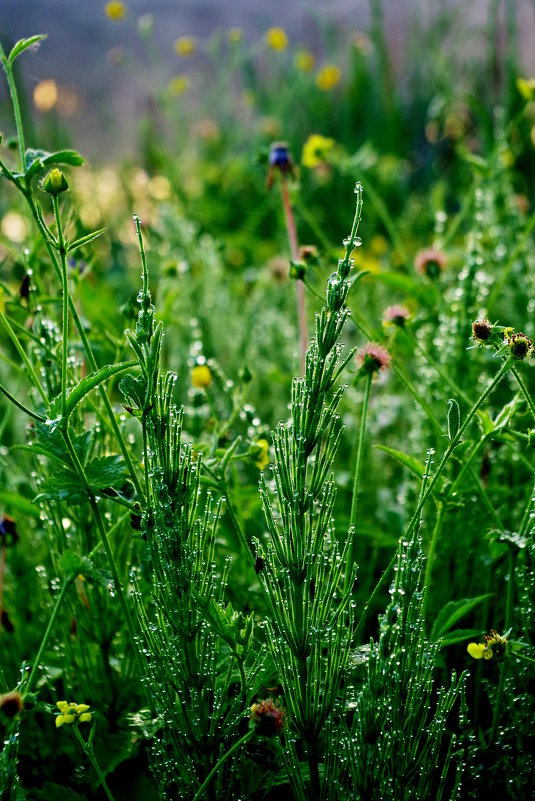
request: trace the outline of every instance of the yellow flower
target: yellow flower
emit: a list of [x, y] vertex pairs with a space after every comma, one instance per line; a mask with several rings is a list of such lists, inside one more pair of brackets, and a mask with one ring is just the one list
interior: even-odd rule
[[336, 143], [334, 139], [317, 134], [311, 134], [308, 138], [303, 147], [302, 159], [301, 160], [304, 166], [312, 169], [325, 162], [330, 151], [334, 148]]
[[179, 96], [185, 93], [189, 90], [191, 83], [189, 77], [185, 75], [178, 75], [173, 78], [169, 81], [168, 88], [171, 95], [175, 96]]
[[112, 20], [116, 21], [120, 20], [124, 18], [126, 14], [126, 7], [124, 3], [119, 0], [113, 0], [107, 3], [105, 7], [105, 12], [108, 18]]
[[257, 441], [256, 446], [256, 456], [255, 463], [258, 468], [262, 471], [266, 467], [270, 460], [269, 453], [269, 442], [264, 438], [262, 438]]
[[265, 40], [268, 46], [275, 51], [284, 51], [288, 46], [289, 41], [286, 33], [283, 28], [273, 27], [268, 30], [265, 35]]
[[211, 372], [208, 366], [204, 364], [193, 366], [191, 373], [191, 383], [194, 388], [199, 389], [204, 389], [209, 387], [212, 382], [212, 377]]
[[175, 51], [179, 56], [186, 57], [191, 55], [195, 52], [196, 48], [196, 38], [189, 36], [185, 36], [179, 38], [175, 41], [174, 46]]
[[517, 87], [520, 93], [525, 100], [532, 100], [535, 93], [535, 78], [527, 79], [519, 77], [516, 82]]
[[308, 50], [302, 49], [296, 52], [294, 58], [294, 64], [297, 69], [303, 72], [309, 72], [313, 70], [315, 65], [315, 58]]
[[500, 635], [494, 630], [491, 630], [489, 634], [483, 637], [484, 643], [477, 643], [473, 642], [468, 644], [467, 649], [469, 655], [476, 659], [482, 659], [489, 660], [493, 658], [498, 661], [502, 661], [507, 652], [507, 638]]
[[232, 27], [228, 32], [228, 39], [231, 44], [238, 44], [242, 41], [243, 37], [243, 30], [238, 27]]
[[316, 75], [316, 84], [319, 89], [323, 91], [328, 91], [335, 87], [339, 82], [341, 78], [341, 70], [335, 65], [330, 64], [322, 68]]
[[55, 704], [61, 713], [56, 716], [55, 726], [58, 728], [64, 725], [68, 725], [72, 724], [76, 721], [81, 722], [90, 722], [92, 719], [92, 715], [88, 711], [90, 707], [86, 704], [77, 704], [73, 702], [59, 701]]

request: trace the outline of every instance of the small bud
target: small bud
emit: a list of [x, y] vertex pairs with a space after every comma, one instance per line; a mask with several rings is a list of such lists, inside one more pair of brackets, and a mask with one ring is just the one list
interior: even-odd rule
[[517, 360], [522, 360], [533, 353], [533, 341], [522, 333], [513, 333], [508, 339], [508, 345], [510, 354]]
[[267, 737], [273, 737], [279, 734], [285, 726], [285, 712], [272, 698], [268, 698], [252, 705], [250, 719], [255, 729], [257, 734]]
[[473, 340], [481, 342], [486, 342], [490, 337], [492, 333], [492, 326], [489, 321], [487, 317], [482, 320], [477, 320], [473, 322], [472, 326], [472, 330]]
[[285, 142], [275, 142], [270, 146], [269, 159], [269, 168], [267, 180], [267, 186], [269, 190], [273, 183], [275, 170], [282, 175], [295, 172], [293, 161], [289, 151], [289, 145]]
[[7, 718], [11, 719], [17, 716], [24, 708], [24, 702], [20, 693], [13, 691], [0, 696], [0, 712]]
[[306, 276], [307, 271], [307, 267], [305, 263], [297, 261], [291, 261], [290, 263], [289, 278], [297, 280], [303, 280]]
[[54, 167], [48, 174], [44, 180], [42, 186], [44, 190], [51, 195], [56, 196], [68, 189], [68, 183], [63, 173], [58, 169]]
[[247, 384], [251, 382], [253, 377], [250, 371], [246, 365], [240, 370], [239, 376], [242, 382], [242, 383]]
[[432, 249], [425, 249], [417, 253], [415, 259], [415, 267], [418, 272], [433, 280], [437, 279], [442, 271], [446, 269], [447, 261], [445, 254], [440, 251]]
[[384, 347], [377, 343], [369, 342], [357, 352], [356, 358], [357, 364], [361, 372], [369, 373], [373, 374], [381, 371], [385, 371], [391, 366], [391, 356]]
[[400, 327], [400, 328], [404, 327], [411, 315], [409, 309], [405, 306], [399, 304], [395, 304], [386, 308], [383, 314], [383, 323], [387, 329], [392, 326]]
[[448, 431], [448, 440], [453, 441], [459, 430], [460, 426], [460, 410], [459, 405], [455, 399], [449, 399], [448, 402], [447, 423]]

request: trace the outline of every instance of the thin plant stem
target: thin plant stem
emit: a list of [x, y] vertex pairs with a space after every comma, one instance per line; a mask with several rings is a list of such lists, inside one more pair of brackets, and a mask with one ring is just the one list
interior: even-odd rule
[[[300, 358], [301, 370], [304, 375], [305, 368], [305, 357], [308, 346], [308, 340], [305, 301], [305, 288], [302, 281], [299, 278], [296, 282], [297, 303], [300, 347]], [[295, 221], [290, 200], [287, 182], [283, 175], [281, 179], [281, 188], [284, 213], [291, 254], [293, 261], [298, 261], [299, 255], [297, 235]]]
[[39, 393], [45, 405], [48, 406], [48, 398], [38, 378], [36, 373], [9, 322], [3, 313], [0, 310], [0, 321], [13, 343], [18, 353], [30, 376], [35, 387]]
[[424, 591], [424, 597], [422, 603], [422, 616], [424, 619], [427, 608], [429, 595], [429, 591], [436, 547], [441, 532], [446, 509], [446, 505], [442, 501], [439, 505], [437, 516], [427, 555], [425, 574], [423, 583]]
[[530, 394], [526, 387], [522, 377], [518, 371], [517, 367], [514, 364], [511, 369], [511, 372], [515, 379], [527, 404], [534, 419], [535, 419], [535, 406], [532, 399]]
[[62, 433], [68, 451], [73, 463], [74, 468], [88, 497], [89, 502], [99, 533], [112, 575], [115, 591], [119, 599], [133, 648], [141, 667], [143, 668], [142, 658], [136, 643], [136, 632], [124, 592], [111, 546], [97, 501], [86, 477], [85, 472], [70, 438], [68, 431], [63, 428]]
[[68, 345], [69, 323], [69, 294], [68, 277], [65, 242], [59, 208], [59, 201], [57, 195], [53, 195], [53, 205], [57, 231], [57, 242], [60, 259], [62, 284], [63, 309], [62, 314], [62, 352], [61, 375], [61, 403], [62, 415], [65, 416], [66, 412], [67, 390]]
[[220, 768], [235, 751], [249, 740], [250, 740], [254, 733], [254, 730], [250, 730], [231, 746], [229, 750], [221, 757], [211, 770], [201, 786], [191, 801], [199, 801], [205, 791]]
[[[104, 388], [100, 384], [97, 388], [105, 407], [111, 425], [140, 502], [142, 502], [144, 497], [142, 488], [125, 441], [117, 421], [110, 401]], [[48, 239], [46, 231], [43, 226], [30, 191], [22, 189], [23, 194], [27, 202], [36, 225], [40, 233], [57, 277], [61, 284], [61, 271], [54, 251]], [[98, 366], [72, 297], [68, 294], [69, 310], [81, 340], [83, 349], [92, 371], [98, 371]]]
[[390, 575], [398, 558], [398, 552], [397, 549], [381, 576], [368, 599], [360, 616], [359, 621], [354, 631], [353, 639], [355, 643], [358, 643], [367, 618], [377, 596], [387, 582]]
[[86, 756], [90, 761], [98, 777], [100, 783], [109, 801], [116, 801], [108, 787], [104, 776], [96, 759], [92, 745], [91, 745], [84, 740], [79, 731], [77, 724], [74, 724], [73, 730], [75, 736], [82, 748]]
[[24, 688], [25, 692], [30, 692], [32, 687], [44, 652], [47, 646], [51, 635], [59, 612], [68, 590], [74, 580], [74, 575], [65, 580], [62, 586], [46, 628], [37, 654], [34, 660], [30, 674]]
[[[369, 372], [366, 376], [362, 406], [360, 427], [356, 447], [356, 454], [354, 470], [352, 499], [349, 524], [351, 543], [349, 562], [350, 567], [354, 565], [356, 558], [356, 524], [357, 516], [358, 496], [362, 464], [363, 447], [365, 438], [367, 413], [373, 373]], [[351, 570], [346, 570], [346, 583], [350, 580], [351, 574]]]
[[408, 340], [418, 351], [422, 355], [426, 361], [442, 379], [463, 401], [468, 406], [472, 405], [472, 401], [440, 365], [436, 360], [433, 360], [418, 341], [415, 335], [404, 326], [402, 330]]
[[[509, 548], [508, 555], [508, 574], [506, 598], [504, 628], [507, 632], [511, 627], [513, 618], [514, 592], [515, 557], [511, 548]], [[507, 659], [500, 666], [500, 672], [493, 713], [489, 744], [492, 745], [495, 741], [500, 718], [504, 690], [507, 665]]]
[[9, 690], [9, 686], [5, 677], [4, 671], [1, 664], [0, 665], [0, 684], [1, 686], [3, 691], [7, 693]]
[[25, 146], [24, 129], [22, 121], [21, 108], [12, 69], [4, 50], [0, 47], [0, 59], [4, 68], [4, 72], [6, 76], [12, 103], [18, 140], [21, 172], [25, 173]]
[[32, 411], [19, 401], [0, 383], [0, 391], [16, 406], [20, 409], [27, 415], [37, 421], [42, 423], [46, 423], [46, 418]]
[[426, 489], [419, 501], [416, 509], [407, 527], [405, 536], [408, 537], [417, 523], [421, 512], [428, 498], [435, 486], [454, 450], [461, 440], [462, 436], [472, 421], [478, 410], [486, 399], [500, 382], [507, 372], [511, 369], [512, 363], [511, 359], [507, 359], [502, 366], [494, 378], [490, 383], [470, 410], [455, 436], [454, 436], [445, 452], [441, 461]]

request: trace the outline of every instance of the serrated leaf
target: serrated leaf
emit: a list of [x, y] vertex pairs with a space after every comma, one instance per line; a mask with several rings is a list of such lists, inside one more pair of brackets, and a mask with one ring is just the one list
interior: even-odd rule
[[[115, 375], [127, 369], [138, 366], [135, 361], [129, 361], [111, 365], [107, 365], [85, 377], [69, 392], [66, 401], [66, 408], [65, 417], [67, 418], [71, 415], [75, 408], [86, 395], [100, 384]], [[56, 419], [61, 413], [61, 396], [57, 396], [52, 402], [48, 410], [48, 415], [50, 420]]]
[[127, 401], [132, 405], [142, 411], [144, 405], [146, 390], [146, 382], [141, 378], [137, 378], [129, 374], [124, 377], [119, 383], [119, 388]]
[[491, 592], [477, 597], [448, 602], [442, 609], [438, 615], [433, 626], [431, 634], [431, 639], [435, 642], [440, 639], [463, 617], [485, 600], [493, 596]]
[[441, 640], [441, 647], [446, 647], [479, 637], [481, 633], [481, 629], [455, 629], [444, 636]]
[[68, 244], [67, 252], [70, 252], [87, 244], [93, 241], [102, 235], [106, 230], [105, 228], [101, 229], [81, 237], [73, 242]]
[[42, 35], [37, 35], [27, 38], [18, 40], [8, 55], [8, 63], [12, 64], [16, 58], [22, 54], [26, 50], [41, 41], [47, 38], [47, 34], [40, 34]]
[[[35, 427], [36, 441], [29, 445], [21, 445], [13, 446], [20, 450], [28, 452], [38, 455], [42, 455], [59, 462], [63, 465], [70, 469], [72, 466], [71, 458], [66, 448], [64, 440], [59, 430], [46, 424], [36, 423]], [[73, 445], [82, 463], [85, 462], [91, 438], [91, 432], [87, 431], [72, 438]]]
[[125, 465], [120, 456], [116, 455], [96, 458], [90, 461], [84, 468], [87, 480], [91, 488], [95, 490], [109, 488], [120, 487], [124, 484], [125, 478]]
[[72, 471], [63, 469], [43, 481], [40, 486], [41, 491], [34, 501], [44, 499], [65, 502], [71, 505], [80, 505], [88, 500], [87, 494], [81, 485], [79, 477]]

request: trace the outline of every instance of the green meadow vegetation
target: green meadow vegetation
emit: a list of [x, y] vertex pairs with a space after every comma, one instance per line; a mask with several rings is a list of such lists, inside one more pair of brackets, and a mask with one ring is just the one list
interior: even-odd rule
[[[535, 396], [535, 212], [535, 79], [522, 73], [513, 3], [504, 22], [506, 47], [498, 47], [499, 3], [491, 3], [479, 51], [452, 40], [454, 21], [445, 10], [425, 29], [411, 29], [414, 56], [399, 79], [384, 31], [381, 2], [373, 0], [371, 30], [340, 39], [328, 27], [323, 31], [324, 57], [274, 27], [254, 42], [238, 29], [175, 40], [176, 73], [149, 88], [149, 111], [140, 122], [138, 152], [115, 161], [87, 164], [58, 117], [58, 86], [47, 80], [35, 87], [31, 109], [18, 66], [48, 44], [43, 33], [0, 49], [6, 91], [0, 158], [0, 801], [231, 801], [396, 801], [532, 797], [535, 762]], [[151, 16], [133, 20], [125, 3], [109, 2], [106, 23], [127, 25], [148, 60], [156, 59]], [[127, 50], [113, 53], [110, 68], [135, 69]]]

